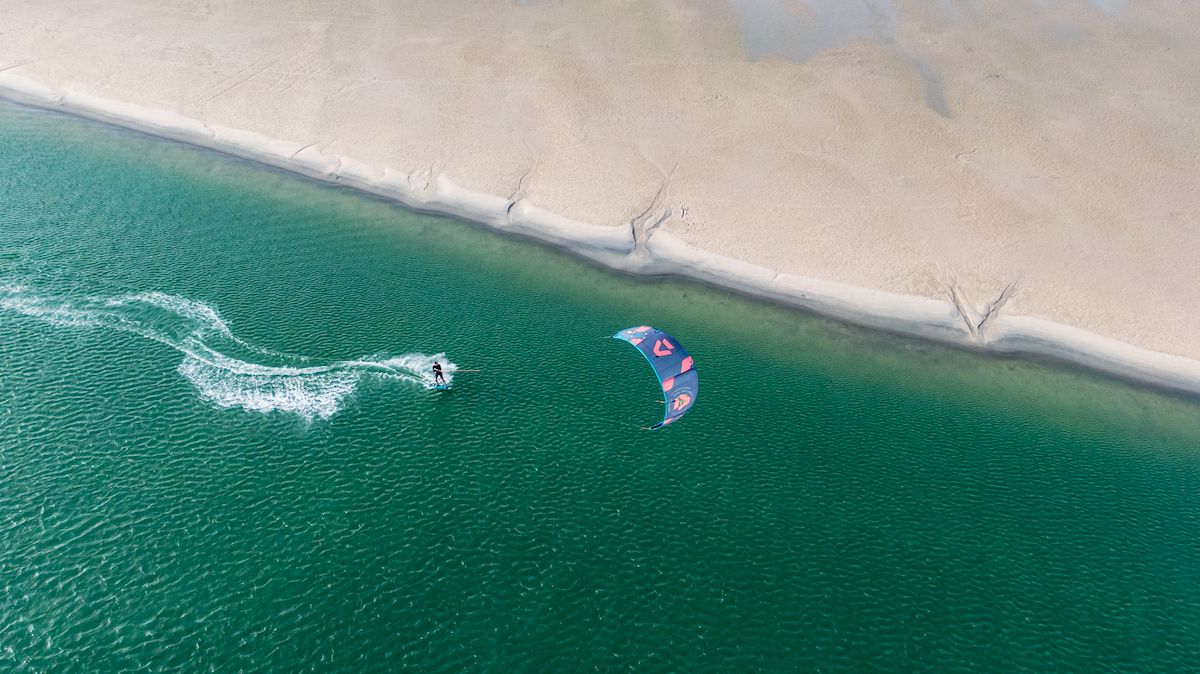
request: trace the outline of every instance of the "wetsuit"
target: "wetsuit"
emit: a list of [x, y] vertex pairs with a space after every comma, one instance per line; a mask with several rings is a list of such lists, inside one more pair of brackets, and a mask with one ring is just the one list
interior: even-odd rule
[[435, 383], [440, 380], [444, 385], [445, 381], [442, 369], [440, 364], [435, 363], [432, 368], [434, 373]]

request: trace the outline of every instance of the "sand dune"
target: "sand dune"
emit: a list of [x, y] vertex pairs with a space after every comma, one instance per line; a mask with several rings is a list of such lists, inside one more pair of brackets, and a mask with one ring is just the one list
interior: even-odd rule
[[970, 340], [993, 340], [1004, 331], [972, 335], [990, 313], [1060, 322], [1155, 351], [1200, 359], [1200, 337], [1190, 318], [1200, 280], [1200, 6], [1185, 1], [1156, 3], [995, 1], [761, 0], [567, 3], [451, 1], [438, 3], [316, 2], [223, 3], [117, 1], [3, 4], [0, 47], [1, 74], [42, 83], [55, 93], [176, 112], [200, 134], [226, 128], [294, 142], [277, 150], [312, 158], [314, 170], [351, 175], [372, 186], [389, 176], [412, 193], [418, 183], [485, 196], [476, 219], [504, 219], [495, 212], [514, 203], [535, 222], [590, 223], [586, 238], [615, 256], [661, 238], [660, 252], [681, 244], [781, 274], [936, 300]]

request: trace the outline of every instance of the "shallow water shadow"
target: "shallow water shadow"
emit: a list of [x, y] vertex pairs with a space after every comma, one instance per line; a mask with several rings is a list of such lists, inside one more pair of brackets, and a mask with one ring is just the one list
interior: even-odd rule
[[776, 55], [800, 64], [827, 50], [840, 48], [856, 40], [867, 39], [883, 44], [899, 58], [914, 69], [923, 81], [925, 101], [930, 108], [944, 117], [951, 117], [945, 98], [941, 74], [924, 61], [903, 48], [895, 38], [897, 16], [889, 0], [729, 0], [741, 19], [742, 42], [749, 59], [753, 61], [769, 55]]

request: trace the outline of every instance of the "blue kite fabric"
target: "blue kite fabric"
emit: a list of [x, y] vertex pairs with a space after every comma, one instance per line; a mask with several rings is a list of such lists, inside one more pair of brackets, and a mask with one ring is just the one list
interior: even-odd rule
[[653, 368], [662, 386], [666, 407], [664, 420], [651, 428], [657, 429], [672, 423], [686, 413], [694, 404], [698, 394], [698, 378], [692, 357], [671, 335], [650, 326], [636, 326], [617, 332], [613, 337], [630, 343], [641, 352]]

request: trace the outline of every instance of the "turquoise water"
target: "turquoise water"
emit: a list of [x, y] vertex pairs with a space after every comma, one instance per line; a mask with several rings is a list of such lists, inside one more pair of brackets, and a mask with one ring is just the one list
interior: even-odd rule
[[[1048, 365], [989, 358], [850, 328], [689, 284], [617, 277], [544, 248], [209, 153], [47, 113], [0, 105], [0, 671], [428, 671], [1187, 670], [1200, 660], [1200, 409], [1195, 402]], [[607, 337], [618, 328], [649, 322], [676, 333], [694, 354], [703, 384], [695, 410], [673, 427], [655, 433], [638, 429], [662, 417], [654, 378], [635, 350]], [[462, 369], [447, 392], [428, 391], [424, 367], [439, 354]]]

